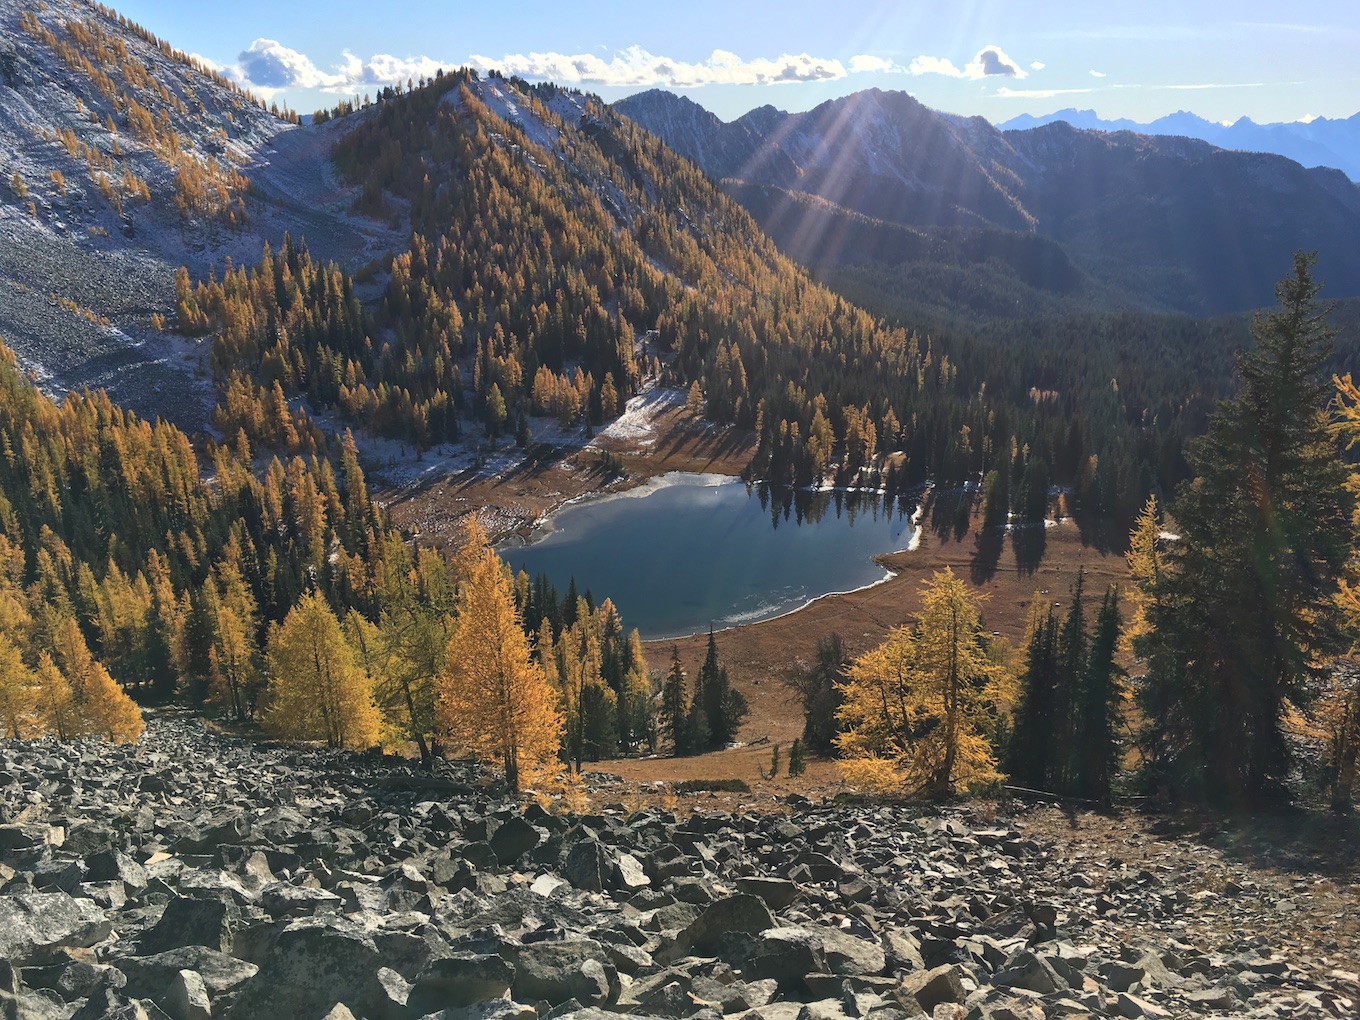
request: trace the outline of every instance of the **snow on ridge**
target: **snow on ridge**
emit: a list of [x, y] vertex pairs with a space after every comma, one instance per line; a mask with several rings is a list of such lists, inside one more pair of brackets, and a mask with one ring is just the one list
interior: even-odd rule
[[[337, 180], [327, 155], [348, 123], [302, 128], [284, 122], [221, 83], [177, 60], [81, 0], [49, 0], [32, 14], [63, 42], [72, 42], [67, 26], [92, 21], [116, 46], [121, 44], [159, 88], [137, 88], [129, 65], [98, 69], [154, 117], [168, 116], [184, 152], [238, 167], [255, 186], [246, 197], [249, 219], [243, 228], [181, 216], [174, 204], [176, 168], [127, 123], [127, 110], [118, 109], [84, 70], [73, 70], [48, 43], [20, 25], [20, 5], [0, 4], [0, 92], [0, 338], [13, 347], [25, 368], [39, 369], [50, 392], [97, 385], [146, 418], [166, 412], [193, 429], [201, 428], [211, 401], [211, 387], [198, 378], [201, 358], [155, 353], [176, 348], [177, 337], [153, 329], [151, 315], [173, 311], [173, 273], [183, 264], [198, 279], [228, 260], [253, 266], [265, 241], [276, 247], [285, 232], [306, 240], [314, 256], [353, 268], [393, 248], [406, 234], [349, 212], [353, 191]], [[104, 171], [117, 191], [125, 167], [146, 183], [150, 202], [123, 193], [119, 203], [101, 193], [98, 174]], [[27, 193], [20, 197], [10, 183], [17, 173]], [[79, 310], [58, 307], [64, 298]]]

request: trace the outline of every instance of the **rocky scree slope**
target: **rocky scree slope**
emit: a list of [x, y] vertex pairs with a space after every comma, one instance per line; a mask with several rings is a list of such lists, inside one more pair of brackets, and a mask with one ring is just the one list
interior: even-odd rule
[[0, 743], [0, 1016], [28, 1018], [467, 1018], [747, 1017], [751, 1020], [893, 1020], [914, 1016], [1014, 1020], [1062, 1016], [1353, 1016], [1360, 1005], [1360, 977], [1316, 946], [1289, 942], [1271, 929], [1262, 891], [1244, 874], [1234, 880], [1239, 906], [1212, 944], [1190, 942], [1185, 929], [1206, 898], [1191, 894], [1218, 860], [1148, 869], [1113, 860], [1065, 859], [1020, 826], [894, 806], [816, 807], [800, 799], [787, 814], [711, 813], [682, 818], [658, 809], [558, 815], [509, 803], [472, 767], [445, 764], [434, 778], [383, 757], [264, 745], [212, 735], [188, 719], [156, 715], [141, 745]]
[[86, 0], [0, 4], [0, 336], [51, 391], [100, 386], [147, 418], [162, 413], [190, 430], [201, 428], [212, 402], [210, 388], [195, 375], [207, 346], [153, 329], [151, 315], [174, 309], [174, 271], [183, 264], [198, 279], [231, 261], [253, 265], [266, 241], [277, 246], [284, 232], [305, 238], [314, 255], [355, 267], [391, 249], [402, 234], [348, 211], [354, 195], [338, 184], [328, 154], [343, 125], [301, 129], [268, 113], [247, 96]]

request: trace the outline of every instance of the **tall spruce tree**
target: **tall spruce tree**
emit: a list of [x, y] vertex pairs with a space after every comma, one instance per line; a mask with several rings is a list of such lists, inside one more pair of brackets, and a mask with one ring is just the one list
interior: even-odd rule
[[748, 711], [748, 707], [744, 696], [732, 687], [726, 668], [719, 662], [715, 636], [711, 628], [705, 660], [696, 680], [694, 696], [693, 714], [696, 720], [696, 743], [711, 749], [721, 748], [733, 740]]
[[672, 754], [679, 756], [691, 753], [688, 718], [685, 705], [686, 682], [677, 647], [673, 645], [671, 665], [663, 682], [658, 723], [662, 735], [670, 740]]
[[1180, 539], [1168, 544], [1166, 567], [1143, 595], [1149, 618], [1147, 695], [1153, 702], [1155, 727], [1144, 735], [1154, 778], [1174, 792], [1202, 799], [1246, 802], [1280, 790], [1291, 760], [1281, 723], [1287, 702], [1306, 703], [1308, 679], [1327, 656], [1339, 649], [1335, 593], [1353, 545], [1355, 495], [1346, 488], [1347, 471], [1324, 409], [1331, 394], [1322, 374], [1335, 336], [1312, 274], [1316, 256], [1298, 252], [1291, 273], [1275, 288], [1280, 307], [1253, 322], [1254, 350], [1240, 357], [1241, 393], [1218, 404], [1206, 435], [1189, 446], [1188, 459], [1196, 477], [1180, 487], [1171, 511]]
[[817, 640], [815, 660], [809, 665], [795, 664], [786, 675], [786, 682], [800, 697], [805, 719], [802, 741], [805, 747], [817, 754], [830, 755], [835, 749], [835, 738], [838, 732], [837, 715], [843, 700], [840, 685], [844, 680], [850, 661], [839, 634], [833, 633], [827, 638]]
[[1073, 730], [1071, 768], [1069, 790], [1076, 795], [1108, 804], [1112, 779], [1117, 768], [1120, 747], [1117, 728], [1123, 699], [1122, 670], [1115, 661], [1121, 623], [1117, 586], [1111, 586], [1107, 591], [1097, 617], [1080, 686], [1076, 692], [1073, 707]]
[[1051, 781], [1055, 748], [1059, 746], [1055, 737], [1059, 719], [1056, 709], [1058, 680], [1058, 624], [1050, 606], [1044, 615], [1033, 623], [1026, 649], [1020, 699], [1016, 707], [1005, 764], [1009, 775], [1017, 782], [1031, 787], [1045, 789]]
[[1078, 754], [1076, 724], [1076, 708], [1088, 663], [1084, 597], [1084, 570], [1079, 568], [1077, 577], [1071, 590], [1068, 613], [1058, 633], [1057, 642], [1057, 680], [1054, 705], [1055, 727], [1049, 738], [1059, 750], [1053, 757], [1049, 788], [1066, 793], [1072, 792], [1072, 777], [1075, 758]]

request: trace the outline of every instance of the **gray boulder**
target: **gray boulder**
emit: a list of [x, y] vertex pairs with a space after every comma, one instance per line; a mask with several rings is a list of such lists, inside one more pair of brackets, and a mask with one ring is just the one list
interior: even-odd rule
[[909, 974], [902, 981], [902, 989], [911, 994], [927, 1014], [933, 1014], [937, 1006], [944, 1003], [964, 1003], [969, 991], [964, 982], [968, 975], [960, 965], [942, 965], [931, 970]]
[[757, 934], [775, 926], [775, 920], [768, 907], [759, 897], [747, 894], [737, 894], [714, 901], [682, 932], [678, 940], [679, 948], [686, 952], [711, 954], [717, 951], [725, 937], [731, 933]]
[[509, 866], [538, 845], [541, 837], [539, 831], [522, 816], [516, 815], [504, 822], [495, 832], [489, 841], [492, 850], [499, 864]]
[[388, 993], [378, 978], [378, 969], [384, 965], [372, 939], [354, 926], [327, 918], [295, 920], [281, 931], [258, 973], [242, 987], [232, 1010], [233, 1020], [269, 1020], [276, 1017], [320, 1015], [339, 1000], [360, 1015], [375, 1015], [389, 1000]]
[[760, 876], [738, 878], [736, 884], [738, 891], [760, 897], [772, 911], [778, 911], [792, 904], [800, 892], [799, 885], [786, 879]]
[[150, 956], [125, 958], [117, 961], [117, 968], [127, 977], [126, 992], [133, 997], [158, 999], [164, 996], [181, 970], [191, 970], [197, 972], [212, 997], [233, 991], [252, 979], [260, 969], [255, 965], [202, 946], [186, 946]]
[[589, 1006], [615, 1002], [621, 989], [617, 972], [601, 945], [593, 939], [575, 939], [568, 941], [535, 943], [518, 948], [513, 954], [515, 977], [511, 988], [515, 999], [529, 1002], [544, 1000], [554, 1006], [572, 999]]
[[162, 1007], [172, 1020], [211, 1020], [211, 1001], [205, 984], [201, 976], [197, 972], [190, 970], [181, 970], [176, 975], [162, 1002]]
[[0, 897], [0, 957], [18, 965], [38, 964], [51, 960], [61, 949], [93, 946], [112, 932], [112, 924], [92, 900], [73, 897], [63, 892], [42, 892], [23, 890]]
[[465, 1007], [486, 1000], [506, 997], [515, 978], [515, 968], [499, 956], [467, 954], [460, 956], [433, 959], [418, 973], [408, 1000], [409, 1008], [421, 1015], [444, 1009]]
[[815, 933], [800, 927], [779, 927], [766, 930], [757, 937], [748, 969], [749, 974], [757, 978], [774, 979], [780, 990], [796, 994], [807, 992], [806, 976], [813, 973], [824, 973], [828, 969], [820, 938]]
[[142, 954], [149, 955], [188, 945], [205, 946], [224, 953], [232, 952], [234, 936], [241, 924], [240, 909], [228, 898], [203, 898], [177, 897], [168, 902], [159, 921], [141, 936], [140, 943]]
[[577, 889], [599, 892], [606, 888], [614, 869], [614, 862], [605, 847], [595, 839], [586, 839], [575, 844], [567, 854], [562, 867], [562, 875]]

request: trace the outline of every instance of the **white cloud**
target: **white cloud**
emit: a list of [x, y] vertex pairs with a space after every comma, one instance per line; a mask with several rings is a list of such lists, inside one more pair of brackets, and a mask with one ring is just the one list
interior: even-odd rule
[[998, 47], [992, 45], [983, 48], [965, 68], [965, 75], [971, 78], [979, 78], [991, 76], [1002, 76], [1020, 79], [1027, 77], [1027, 73]]
[[914, 58], [909, 66], [909, 72], [913, 75], [918, 76], [926, 74], [941, 74], [949, 77], [960, 78], [965, 75], [948, 59], [923, 55]]
[[225, 70], [224, 67], [213, 60], [198, 53], [188, 53], [189, 58], [203, 67], [216, 72], [221, 72]]
[[1044, 99], [1062, 95], [1091, 93], [1096, 90], [1092, 88], [1053, 89], [1039, 89], [1017, 90], [1004, 86], [997, 89], [995, 95], [1004, 98], [1037, 99]]
[[[476, 54], [468, 59], [470, 66], [484, 72], [494, 69], [528, 78], [549, 80], [562, 84], [628, 87], [666, 86], [683, 88], [717, 84], [748, 84], [763, 85], [796, 82], [838, 80], [850, 73], [839, 60], [803, 54], [745, 60], [730, 51], [717, 50], [704, 62], [687, 62], [656, 55], [636, 46], [618, 52], [608, 61], [592, 54], [567, 55], [558, 53], [509, 54], [497, 60]], [[856, 72], [889, 70], [892, 65], [878, 57], [860, 56], [851, 58], [851, 70]]]
[[400, 58], [387, 54], [376, 54], [365, 62], [346, 50], [344, 55], [346, 59], [345, 66], [346, 90], [364, 86], [382, 86], [415, 81], [424, 78], [433, 78], [438, 70], [449, 68], [451, 64], [423, 56]]
[[937, 74], [954, 78], [980, 79], [986, 77], [999, 76], [1023, 79], [1028, 73], [997, 46], [990, 45], [981, 49], [967, 65], [961, 70], [947, 58], [925, 55], [916, 57], [907, 68], [912, 75]]
[[1092, 69], [1088, 72], [1092, 77], [1100, 79], [1107, 77], [1106, 73]]
[[900, 66], [884, 58], [870, 55], [857, 55], [851, 57], [849, 69], [851, 73], [889, 73], [901, 71]]
[[1033, 61], [1030, 65], [1030, 69], [1037, 72], [1042, 70], [1046, 67], [1045, 63], [1038, 61]]
[[[286, 89], [316, 89], [337, 95], [434, 76], [436, 70], [468, 65], [484, 73], [494, 70], [524, 78], [591, 87], [653, 87], [690, 88], [711, 85], [758, 85], [839, 80], [853, 74], [936, 74], [965, 80], [992, 77], [1026, 78], [1028, 73], [994, 44], [984, 47], [961, 69], [946, 58], [922, 55], [906, 66], [877, 55], [857, 54], [846, 61], [804, 54], [745, 59], [727, 50], [714, 50], [707, 60], [691, 62], [654, 54], [636, 45], [611, 54], [540, 52], [508, 54], [496, 59], [479, 54], [452, 61], [420, 56], [375, 55], [364, 59], [346, 49], [340, 62], [328, 71], [320, 69], [307, 55], [269, 39], [258, 39], [224, 72], [266, 98]], [[1046, 65], [1035, 61], [1030, 67], [1037, 71]]]
[[288, 89], [316, 89], [333, 94], [345, 94], [362, 88], [401, 84], [422, 78], [432, 78], [437, 70], [458, 65], [423, 56], [401, 58], [388, 54], [376, 54], [365, 60], [348, 51], [343, 52], [343, 62], [332, 72], [323, 71], [306, 55], [283, 45], [275, 40], [260, 38], [240, 54], [235, 65], [222, 69], [228, 75], [266, 98]]
[[[1183, 90], [1190, 91], [1220, 89], [1251, 88], [1265, 87], [1265, 82], [1247, 82], [1245, 83], [1210, 83], [1156, 86], [1168, 90]], [[1277, 84], [1303, 84], [1300, 82], [1292, 83], [1274, 83]]]
[[229, 74], [267, 97], [284, 89], [336, 88], [346, 81], [345, 76], [323, 73], [306, 55], [283, 45], [275, 40], [260, 38], [254, 41], [248, 49], [239, 54], [237, 64], [228, 70]]

